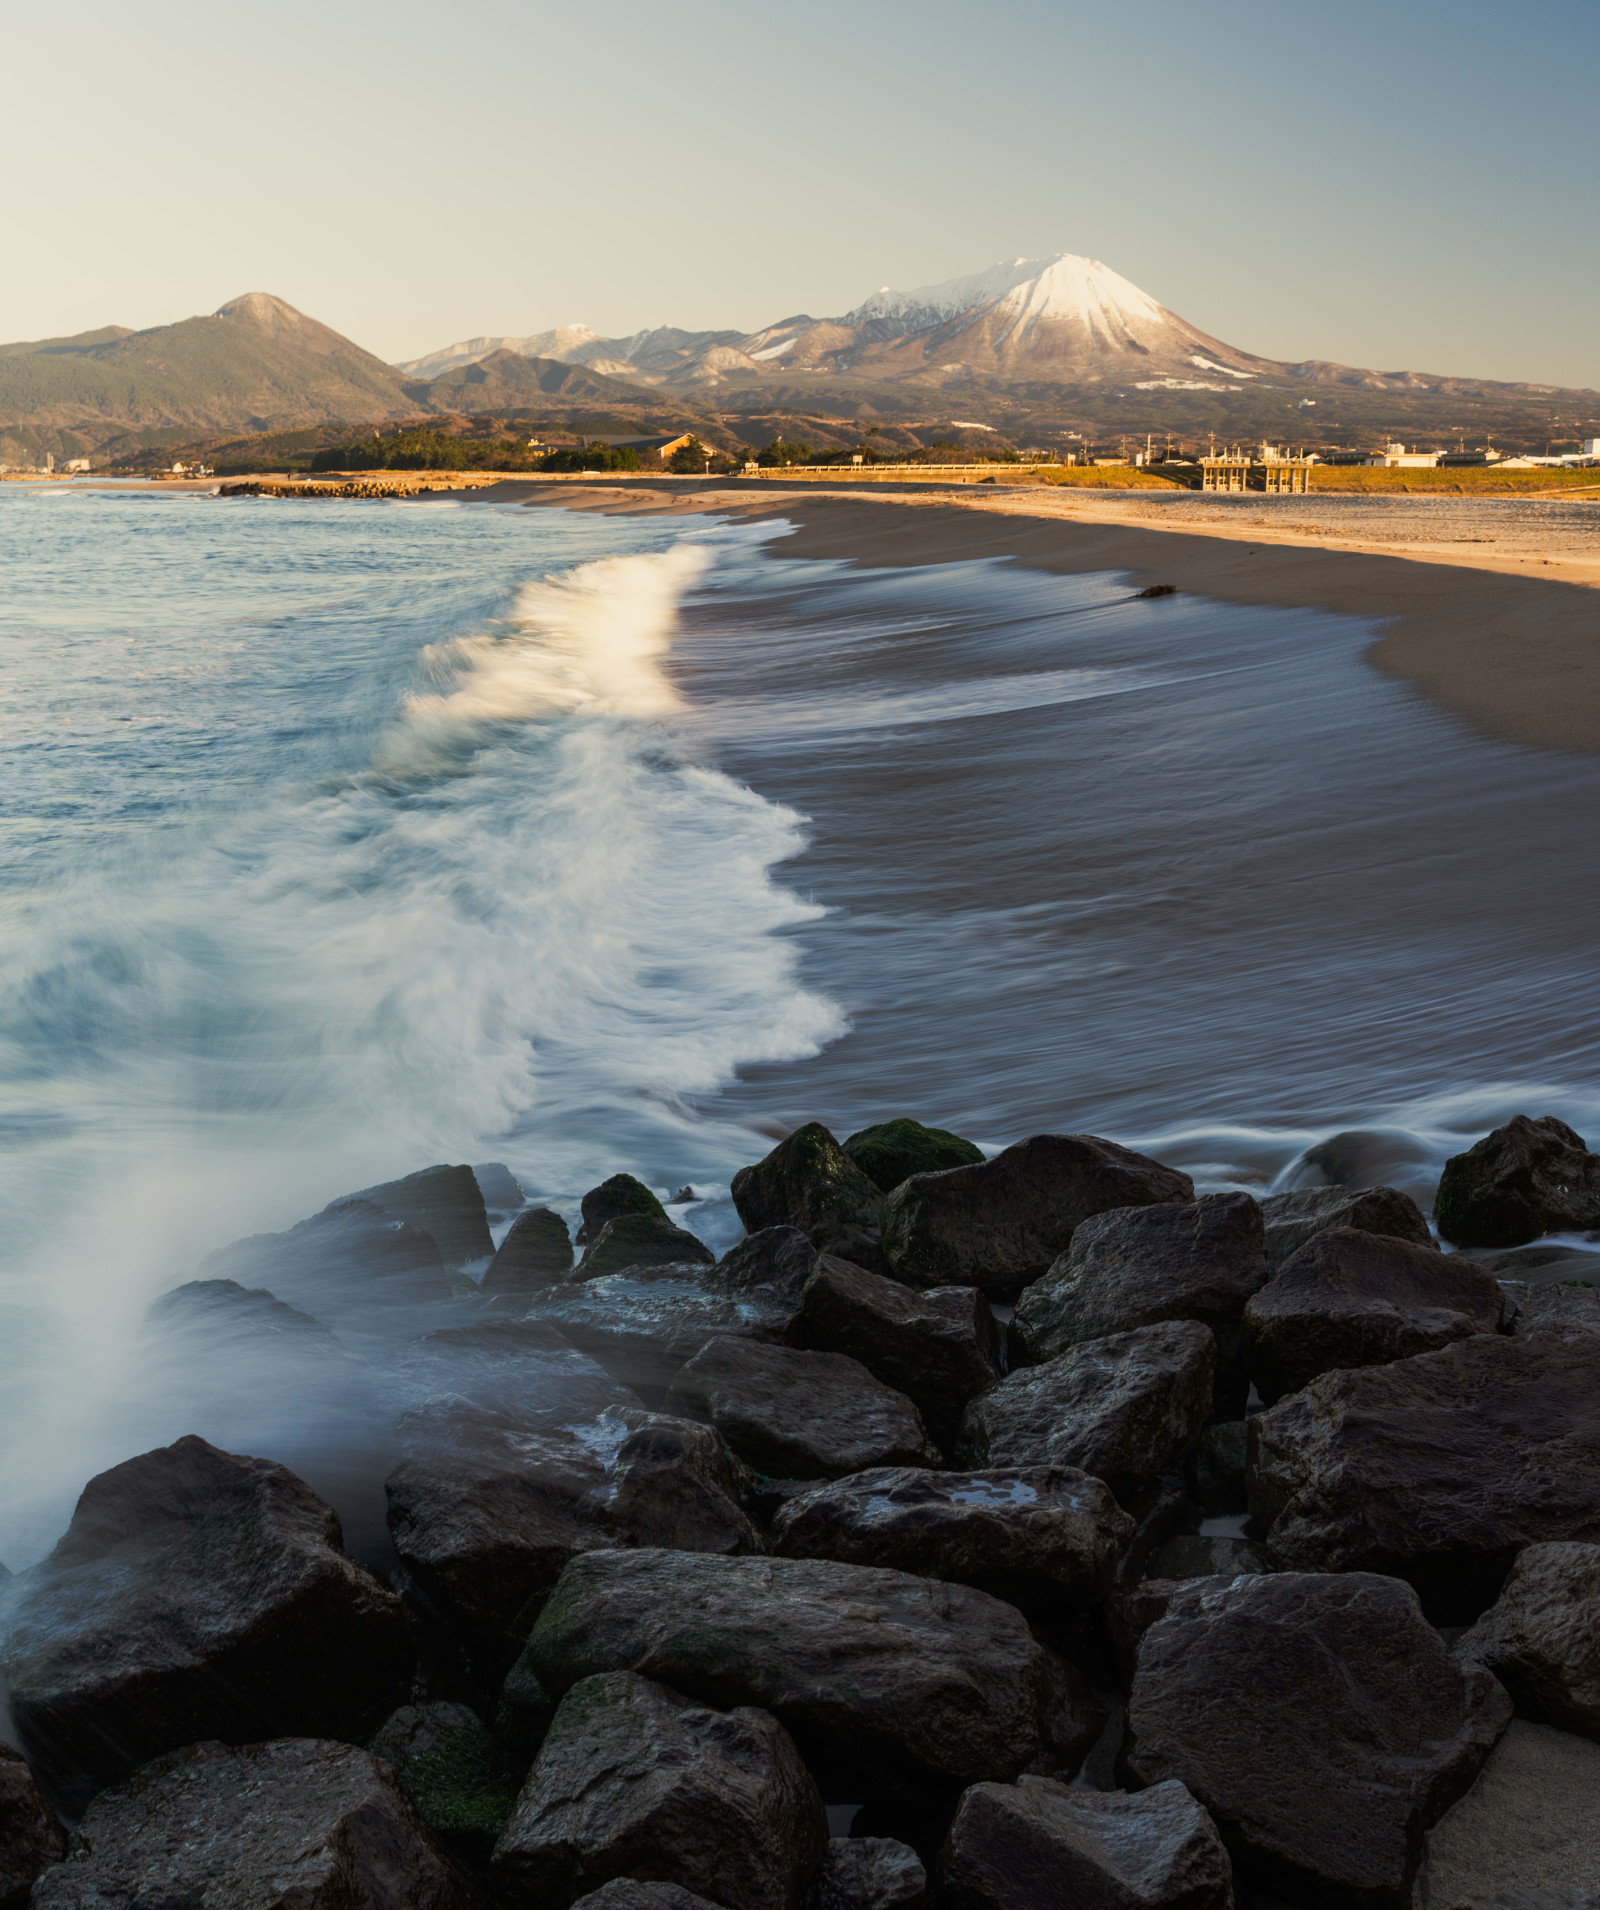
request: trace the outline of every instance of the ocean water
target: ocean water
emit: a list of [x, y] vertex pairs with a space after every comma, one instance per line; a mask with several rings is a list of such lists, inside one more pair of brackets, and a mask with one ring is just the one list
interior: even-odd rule
[[1145, 1147], [1216, 1185], [1292, 1180], [1308, 1143], [1354, 1125], [1387, 1131], [1419, 1187], [1447, 1154], [1518, 1109], [1599, 1127], [1593, 975], [1600, 795], [1589, 761], [1488, 742], [1361, 661], [1373, 631], [1355, 620], [1134, 597], [1120, 577], [1058, 578], [992, 563], [871, 572], [785, 558], [783, 527], [606, 518], [506, 507], [233, 499], [0, 486], [0, 1159], [0, 1560], [16, 1569], [49, 1548], [92, 1472], [185, 1431], [300, 1463], [313, 1432], [248, 1378], [200, 1406], [157, 1376], [139, 1326], [146, 1305], [233, 1237], [289, 1226], [343, 1192], [441, 1160], [504, 1160], [532, 1197], [565, 1207], [614, 1170], [712, 1196], [681, 1216], [719, 1246], [736, 1232], [725, 1183], [792, 1124], [819, 1117], [839, 1132], [902, 1112], [956, 1128], [992, 1148], [1042, 1129], [1090, 1129]]

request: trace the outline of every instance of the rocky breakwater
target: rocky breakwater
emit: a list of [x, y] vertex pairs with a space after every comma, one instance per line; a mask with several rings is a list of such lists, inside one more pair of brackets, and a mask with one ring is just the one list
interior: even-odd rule
[[[1408, 1910], [1489, 1838], [1506, 1887], [1578, 1888], [1546, 1820], [1538, 1857], [1498, 1798], [1547, 1767], [1557, 1817], [1600, 1732], [1600, 1318], [1541, 1233], [1600, 1223], [1587, 1191], [1600, 1163], [1558, 1122], [1515, 1121], [1449, 1165], [1436, 1238], [1409, 1192], [1378, 1186], [1201, 1195], [1174, 1169], [1095, 1136], [1035, 1135], [988, 1159], [958, 1136], [903, 1119], [839, 1140], [812, 1123], [734, 1180], [747, 1236], [719, 1260], [631, 1175], [586, 1194], [578, 1234], [496, 1168], [439, 1168], [363, 1190], [286, 1232], [234, 1244], [150, 1312], [175, 1374], [213, 1354], [274, 1387], [311, 1368], [363, 1400], [365, 1452], [381, 1451], [390, 1550], [347, 1554], [337, 1513], [285, 1465], [186, 1437], [92, 1479], [56, 1552], [0, 1587], [0, 1663], [23, 1756], [0, 1757], [0, 1872], [5, 1905], [218, 1900], [322, 1906], [593, 1905], [599, 1910], [1030, 1909], [1083, 1904], [1222, 1910], [1255, 1894], [1311, 1910]], [[1485, 1256], [1526, 1255], [1504, 1286]]]

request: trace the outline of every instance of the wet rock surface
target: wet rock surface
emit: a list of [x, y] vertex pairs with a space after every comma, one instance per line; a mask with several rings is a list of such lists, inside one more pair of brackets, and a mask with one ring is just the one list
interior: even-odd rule
[[983, 1164], [912, 1176], [885, 1200], [881, 1221], [884, 1249], [895, 1275], [916, 1286], [971, 1285], [1006, 1292], [1037, 1278], [1070, 1246], [1074, 1230], [1085, 1220], [1108, 1209], [1193, 1200], [1191, 1178], [1117, 1144], [1087, 1135], [1038, 1135], [1013, 1145]]
[[765, 1291], [797, 1310], [805, 1284], [818, 1261], [817, 1252], [803, 1232], [793, 1226], [782, 1225], [765, 1228], [742, 1239], [717, 1262], [718, 1282], [732, 1292]]
[[49, 1865], [58, 1861], [66, 1851], [66, 1834], [43, 1797], [25, 1759], [9, 1745], [0, 1743], [0, 1910], [24, 1910], [35, 1878]]
[[125, 1906], [199, 1904], [227, 1907], [285, 1903], [313, 1910], [465, 1910], [470, 1896], [385, 1764], [348, 1744], [291, 1738], [233, 1749], [216, 1742], [198, 1743], [148, 1764], [96, 1799], [71, 1839], [68, 1859], [43, 1874], [31, 1899], [36, 1910], [107, 1910]]
[[1529, 1242], [1546, 1232], [1600, 1227], [1600, 1160], [1574, 1130], [1554, 1117], [1534, 1119], [1519, 1115], [1446, 1163], [1436, 1199], [1435, 1216], [1441, 1235], [1461, 1247], [1510, 1248]]
[[494, 1254], [483, 1196], [471, 1166], [464, 1165], [438, 1165], [393, 1181], [370, 1187], [345, 1198], [368, 1202], [427, 1233], [435, 1241], [446, 1267], [459, 1267]]
[[1170, 1322], [1089, 1342], [1042, 1365], [1016, 1372], [970, 1404], [964, 1416], [958, 1450], [960, 1462], [972, 1466], [1051, 1464], [1077, 1467], [1106, 1481], [1120, 1497], [1135, 1491], [1185, 1454], [1199, 1436], [1211, 1409], [1216, 1343], [1210, 1329], [1194, 1321]]
[[572, 1245], [565, 1220], [548, 1208], [539, 1207], [520, 1212], [484, 1274], [482, 1289], [486, 1294], [525, 1295], [564, 1281], [572, 1272], [574, 1261]]
[[879, 1380], [913, 1400], [934, 1438], [947, 1447], [954, 1441], [966, 1403], [1001, 1377], [1001, 1336], [988, 1302], [978, 1288], [913, 1289], [828, 1255], [820, 1255], [803, 1289], [797, 1335], [808, 1348], [845, 1354], [859, 1361]]
[[299, 1478], [271, 1461], [230, 1455], [189, 1436], [103, 1473], [86, 1486], [67, 1532], [46, 1561], [13, 1579], [0, 1599], [0, 1670], [9, 1684], [13, 1722], [35, 1766], [68, 1799], [78, 1802], [153, 1757], [203, 1738], [365, 1735], [391, 1710], [410, 1672], [415, 1650], [414, 1623], [399, 1599], [344, 1553], [336, 1515]]
[[1495, 1604], [1457, 1645], [1460, 1658], [1485, 1664], [1512, 1694], [1519, 1713], [1600, 1740], [1600, 1544], [1555, 1543], [1529, 1545], [1519, 1555]]
[[486, 1211], [492, 1222], [519, 1212], [526, 1204], [525, 1192], [507, 1166], [502, 1163], [474, 1163], [471, 1170], [484, 1200]]
[[515, 1803], [519, 1787], [504, 1750], [472, 1710], [458, 1703], [437, 1701], [401, 1707], [381, 1728], [368, 1747], [372, 1754], [392, 1766], [403, 1790], [447, 1851], [459, 1853], [479, 1864], [486, 1863]]
[[1520, 1337], [1542, 1332], [1571, 1332], [1600, 1333], [1600, 1288], [1585, 1284], [1548, 1283], [1539, 1285], [1502, 1278], [1499, 1283], [1506, 1302], [1506, 1316], [1511, 1334]]
[[1162, 1781], [1139, 1793], [1075, 1791], [1049, 1778], [1025, 1775], [1013, 1785], [987, 1783], [972, 1787], [963, 1796], [938, 1866], [940, 1910], [1031, 1910], [1055, 1904], [1093, 1910], [1233, 1910], [1232, 1869], [1227, 1852], [1209, 1815], [1178, 1781]]
[[777, 1342], [788, 1333], [795, 1309], [771, 1287], [732, 1288], [719, 1280], [715, 1271], [696, 1264], [634, 1268], [625, 1273], [563, 1287], [534, 1297], [529, 1316], [557, 1330], [573, 1345], [594, 1359], [619, 1383], [638, 1393], [647, 1403], [659, 1405], [678, 1370], [713, 1339], [732, 1335]]
[[642, 1882], [632, 1878], [615, 1880], [584, 1896], [575, 1903], [574, 1910], [724, 1910], [721, 1906], [676, 1884], [657, 1882]]
[[567, 1691], [492, 1859], [498, 1888], [514, 1902], [560, 1907], [613, 1878], [666, 1882], [751, 1910], [800, 1910], [804, 1886], [820, 1864], [827, 1840], [822, 1798], [786, 1730], [766, 1711], [744, 1705], [725, 1712], [698, 1705], [658, 1682], [624, 1671], [584, 1678]]
[[666, 1398], [669, 1411], [713, 1425], [736, 1455], [761, 1473], [788, 1478], [839, 1477], [878, 1466], [941, 1464], [941, 1458], [912, 1403], [846, 1355], [773, 1346], [746, 1339], [711, 1340], [676, 1376]]
[[778, 1555], [797, 1558], [831, 1558], [848, 1564], [879, 1567], [971, 1584], [1032, 1612], [1095, 1603], [1109, 1590], [1117, 1559], [1135, 1529], [1100, 1479], [1064, 1467], [1018, 1467], [979, 1472], [933, 1472], [903, 1468], [866, 1471], [788, 1501], [773, 1520], [772, 1547]]
[[1318, 1234], [1333, 1228], [1351, 1228], [1367, 1233], [1406, 1240], [1425, 1248], [1434, 1244], [1423, 1212], [1409, 1194], [1388, 1186], [1353, 1188], [1335, 1186], [1295, 1190], [1267, 1196], [1262, 1204], [1268, 1265], [1274, 1271]]
[[1300, 1390], [1321, 1373], [1334, 1369], [1377, 1365], [1433, 1350], [1474, 1335], [1498, 1332], [1504, 1301], [1493, 1275], [1462, 1258], [1396, 1238], [1340, 1227], [1319, 1232], [1292, 1256], [1244, 1310], [1243, 1351], [1250, 1375], [1266, 1403]]
[[560, 1692], [598, 1671], [635, 1670], [705, 1704], [762, 1706], [792, 1733], [814, 1773], [833, 1795], [869, 1797], [905, 1773], [925, 1783], [1012, 1777], [1039, 1754], [1053, 1688], [1047, 1656], [1014, 1608], [966, 1586], [824, 1561], [767, 1558], [731, 1559], [645, 1550], [583, 1556], [569, 1567], [531, 1633], [524, 1659], [548, 1690]]
[[721, 1439], [712, 1428], [656, 1414], [642, 1420], [617, 1451], [608, 1521], [629, 1546], [661, 1546], [684, 1551], [740, 1554], [761, 1551], [761, 1540], [739, 1503], [742, 1482]]
[[836, 1837], [829, 1841], [810, 1899], [810, 1910], [917, 1910], [925, 1901], [927, 1880], [925, 1868], [914, 1850], [895, 1839], [874, 1837]]
[[1173, 1319], [1199, 1320], [1210, 1327], [1218, 1341], [1217, 1409], [1242, 1413], [1249, 1385], [1239, 1358], [1240, 1322], [1246, 1302], [1265, 1284], [1267, 1274], [1261, 1206], [1246, 1193], [1207, 1195], [1193, 1202], [1111, 1210], [1090, 1217], [1075, 1230], [1071, 1247], [1019, 1298], [1009, 1330], [1010, 1358], [1015, 1366], [1041, 1363], [1083, 1342]]
[[639, 1266], [714, 1264], [715, 1256], [695, 1235], [675, 1225], [663, 1215], [624, 1213], [606, 1222], [590, 1240], [572, 1278], [582, 1283]]
[[1291, 1900], [1352, 1910], [1407, 1910], [1424, 1833], [1470, 1785], [1510, 1719], [1510, 1700], [1486, 1671], [1454, 1663], [1406, 1585], [1374, 1574], [1352, 1573], [1338, 1577], [1300, 1574], [1200, 1581], [1173, 1594], [1164, 1615], [1143, 1633], [1128, 1711], [1127, 1768], [1144, 1785], [1178, 1779], [1215, 1820], [1239, 1869], [1254, 1882]]
[[732, 1197], [742, 1222], [750, 1233], [777, 1225], [791, 1225], [804, 1232], [814, 1247], [875, 1271], [883, 1265], [879, 1234], [882, 1214], [881, 1191], [820, 1123], [811, 1123], [793, 1132], [760, 1162], [740, 1170], [732, 1180]]
[[1600, 1338], [1541, 1334], [1522, 1339], [1489, 1334], [1386, 1366], [1328, 1373], [1250, 1421], [1249, 1496], [1274, 1560], [1289, 1570], [1389, 1572], [1413, 1583], [1439, 1622], [1470, 1623], [1495, 1598], [1516, 1554], [1527, 1544], [1571, 1540], [1600, 1543]]
[[942, 1171], [954, 1167], [981, 1163], [986, 1158], [979, 1147], [947, 1130], [924, 1125], [913, 1119], [902, 1117], [862, 1129], [845, 1139], [842, 1150], [883, 1193], [888, 1193], [913, 1174]]

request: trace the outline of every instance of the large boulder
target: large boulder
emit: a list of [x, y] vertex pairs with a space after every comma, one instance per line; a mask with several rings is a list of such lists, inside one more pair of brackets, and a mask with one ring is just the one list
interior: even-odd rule
[[644, 1882], [631, 1878], [614, 1880], [576, 1900], [572, 1910], [723, 1910], [723, 1906], [675, 1884], [662, 1882]]
[[306, 1910], [467, 1910], [471, 1897], [384, 1762], [345, 1743], [288, 1738], [231, 1749], [220, 1742], [201, 1742], [159, 1758], [97, 1797], [74, 1833], [66, 1861], [46, 1872], [34, 1888], [33, 1910], [107, 1910], [116, 1907], [201, 1905], [224, 1910], [270, 1905]]
[[1326, 1186], [1357, 1190], [1393, 1187], [1430, 1195], [1437, 1176], [1429, 1172], [1433, 1156], [1428, 1144], [1406, 1129], [1344, 1130], [1308, 1147], [1288, 1171], [1288, 1184]]
[[25, 1759], [11, 1746], [0, 1742], [0, 1910], [24, 1910], [35, 1880], [46, 1867], [59, 1861], [66, 1851], [66, 1836], [53, 1811], [43, 1797]]
[[707, 1705], [762, 1705], [785, 1725], [831, 1796], [869, 1798], [900, 1774], [932, 1784], [1012, 1778], [1041, 1753], [1058, 1693], [1053, 1664], [1015, 1608], [965, 1586], [827, 1561], [715, 1557], [657, 1550], [587, 1554], [570, 1565], [530, 1635], [524, 1659], [547, 1689], [559, 1692], [600, 1671], [633, 1669]]
[[494, 1254], [484, 1199], [470, 1165], [437, 1165], [393, 1181], [364, 1189], [346, 1199], [367, 1201], [428, 1233], [437, 1244], [446, 1267], [461, 1267]]
[[787, 1500], [772, 1521], [772, 1550], [786, 1557], [831, 1559], [968, 1583], [1032, 1612], [1096, 1605], [1110, 1588], [1118, 1557], [1135, 1530], [1102, 1481], [1065, 1467], [1017, 1467], [983, 1472], [935, 1472], [910, 1468], [871, 1470]]
[[523, 1208], [527, 1199], [523, 1189], [507, 1166], [502, 1163], [474, 1163], [471, 1169], [485, 1203], [486, 1213], [491, 1222], [499, 1221]]
[[913, 1119], [902, 1117], [861, 1129], [844, 1140], [843, 1151], [885, 1195], [913, 1175], [980, 1163], [986, 1158], [979, 1147], [947, 1130], [926, 1126]]
[[1114, 1209], [1092, 1216], [1076, 1229], [1070, 1248], [1019, 1298], [1008, 1333], [1012, 1365], [1038, 1364], [1087, 1341], [1173, 1319], [1202, 1320], [1217, 1337], [1219, 1408], [1242, 1414], [1249, 1386], [1239, 1359], [1240, 1321], [1246, 1303], [1267, 1280], [1261, 1207], [1246, 1193], [1223, 1193], [1185, 1203]]
[[982, 1468], [1010, 1465], [1065, 1465], [1095, 1474], [1125, 1499], [1183, 1457], [1199, 1436], [1211, 1411], [1215, 1364], [1215, 1340], [1209, 1328], [1195, 1321], [1171, 1321], [1081, 1344], [1045, 1364], [1017, 1371], [967, 1406], [957, 1452], [961, 1463]]
[[1410, 1195], [1385, 1186], [1354, 1189], [1336, 1186], [1300, 1189], [1269, 1195], [1262, 1201], [1267, 1267], [1275, 1271], [1319, 1233], [1335, 1228], [1353, 1228], [1371, 1234], [1401, 1239], [1426, 1248], [1434, 1244], [1424, 1213]]
[[675, 1377], [667, 1397], [668, 1410], [714, 1426], [735, 1454], [756, 1470], [773, 1476], [799, 1478], [839, 1477], [878, 1466], [936, 1466], [942, 1461], [910, 1399], [879, 1382], [864, 1365], [844, 1355], [763, 1344], [749, 1339], [719, 1338], [706, 1345]]
[[66, 1533], [46, 1560], [12, 1580], [0, 1596], [0, 1672], [9, 1685], [13, 1721], [24, 1749], [65, 1799], [76, 1803], [151, 1758], [204, 1737], [238, 1743], [265, 1736], [362, 1736], [392, 1709], [415, 1660], [415, 1627], [402, 1601], [344, 1553], [337, 1516], [298, 1477], [271, 1461], [227, 1454], [192, 1435], [118, 1466], [88, 1482]]
[[493, 1258], [481, 1282], [484, 1293], [517, 1296], [530, 1294], [569, 1278], [575, 1257], [565, 1220], [548, 1207], [536, 1207], [520, 1212]]
[[717, 1282], [732, 1291], [768, 1292], [798, 1312], [801, 1294], [819, 1256], [802, 1230], [788, 1225], [775, 1225], [746, 1235], [716, 1263]]
[[1462, 1247], [1515, 1248], [1547, 1232], [1600, 1227], [1600, 1158], [1574, 1130], [1553, 1116], [1535, 1120], [1519, 1115], [1446, 1163], [1435, 1202], [1435, 1217], [1441, 1236]]
[[161, 1295], [147, 1307], [143, 1323], [150, 1336], [170, 1350], [182, 1345], [201, 1363], [235, 1352], [253, 1360], [303, 1367], [325, 1364], [350, 1383], [356, 1363], [328, 1327], [312, 1316], [280, 1300], [266, 1289], [247, 1289], [231, 1278], [189, 1281]]
[[577, 1244], [584, 1247], [593, 1241], [610, 1221], [630, 1214], [667, 1219], [665, 1208], [653, 1192], [633, 1176], [620, 1172], [585, 1194], [581, 1202], [581, 1222], [577, 1235]]
[[1417, 1910], [1600, 1910], [1600, 1745], [1520, 1718], [1511, 1722], [1470, 1790], [1429, 1831], [1415, 1895]]
[[1493, 1601], [1516, 1555], [1528, 1544], [1550, 1541], [1600, 1542], [1600, 1338], [1545, 1334], [1522, 1339], [1487, 1334], [1386, 1366], [1328, 1372], [1251, 1421], [1247, 1481], [1251, 1507], [1278, 1565], [1294, 1571], [1375, 1571], [1411, 1581], [1439, 1622], [1468, 1623]]
[[896, 1275], [917, 1286], [974, 1285], [1004, 1293], [1037, 1279], [1070, 1246], [1075, 1229], [1085, 1220], [1108, 1209], [1193, 1200], [1190, 1177], [1112, 1142], [1084, 1135], [1040, 1135], [1017, 1143], [985, 1163], [912, 1176], [885, 1200], [881, 1224], [884, 1250]]
[[284, 1302], [333, 1325], [348, 1342], [405, 1337], [420, 1330], [419, 1320], [448, 1307], [450, 1289], [439, 1247], [429, 1233], [368, 1200], [347, 1197], [282, 1233], [246, 1237], [208, 1255], [197, 1269], [202, 1281], [231, 1280], [246, 1289], [265, 1289]]
[[1396, 1238], [1343, 1227], [1315, 1234], [1250, 1301], [1243, 1314], [1243, 1352], [1251, 1377], [1268, 1405], [1331, 1369], [1378, 1365], [1435, 1350], [1464, 1338], [1499, 1331], [1504, 1301], [1494, 1276], [1471, 1262]]
[[635, 1266], [626, 1272], [542, 1292], [530, 1303], [530, 1317], [553, 1328], [607, 1370], [617, 1381], [658, 1405], [679, 1368], [716, 1337], [743, 1336], [763, 1341], [781, 1341], [789, 1332], [796, 1305], [768, 1286], [734, 1287], [717, 1278], [717, 1269], [681, 1264], [657, 1267]]
[[1506, 1330], [1522, 1338], [1537, 1332], [1600, 1334], [1600, 1288], [1580, 1282], [1537, 1284], [1516, 1280], [1499, 1280], [1505, 1303]]
[[798, 1128], [758, 1163], [741, 1169], [733, 1178], [730, 1191], [741, 1220], [750, 1233], [776, 1225], [791, 1225], [803, 1231], [815, 1247], [876, 1271], [882, 1264], [879, 1237], [883, 1200], [879, 1189], [842, 1149], [831, 1133], [818, 1122]]
[[616, 1452], [607, 1520], [624, 1544], [641, 1547], [667, 1547], [683, 1551], [734, 1554], [756, 1553], [763, 1549], [759, 1536], [740, 1504], [741, 1478], [720, 1436], [711, 1427], [654, 1414], [631, 1416], [634, 1428]]
[[615, 1877], [670, 1882], [743, 1910], [800, 1910], [805, 1885], [820, 1864], [828, 1837], [821, 1797], [786, 1730], [765, 1710], [743, 1706], [724, 1712], [699, 1706], [660, 1683], [626, 1670], [583, 1678], [567, 1691], [492, 1859], [499, 1892], [512, 1901], [554, 1910]]
[[717, 1257], [698, 1237], [661, 1216], [628, 1212], [606, 1222], [589, 1242], [572, 1278], [580, 1282], [597, 1279], [635, 1267], [677, 1265], [713, 1265]]
[[1520, 1712], [1546, 1723], [1600, 1740], [1600, 1543], [1549, 1543], [1529, 1545], [1519, 1554], [1497, 1602], [1458, 1645], [1458, 1654], [1486, 1665], [1510, 1691]]
[[1458, 1667], [1423, 1614], [1413, 1591], [1396, 1580], [1357, 1571], [1341, 1577], [1296, 1574], [1200, 1580], [1179, 1590], [1142, 1638], [1127, 1714], [1126, 1767], [1142, 1785], [1178, 1779], [1217, 1822], [1237, 1867], [1252, 1881], [1292, 1901], [1343, 1910], [1410, 1910], [1412, 1884], [1426, 1829], [1467, 1789], [1511, 1717], [1510, 1699], [1482, 1667]]
[[938, 1864], [940, 1910], [1042, 1910], [1042, 1906], [1072, 1906], [1072, 1910], [1233, 1910], [1232, 1865], [1213, 1821], [1180, 1782], [1168, 1780], [1136, 1793], [1074, 1790], [1048, 1777], [1024, 1776], [1013, 1785], [982, 1783], [964, 1793]]
[[385, 1722], [367, 1749], [390, 1765], [421, 1817], [446, 1848], [480, 1864], [486, 1862], [515, 1804], [522, 1774], [499, 1742], [470, 1709], [458, 1703], [437, 1701], [403, 1706]]
[[893, 1838], [861, 1836], [831, 1838], [813, 1889], [810, 1910], [919, 1910], [925, 1900], [927, 1881], [925, 1868], [914, 1850]]
[[967, 1402], [996, 1383], [1002, 1368], [1000, 1334], [988, 1301], [977, 1287], [918, 1290], [823, 1254], [803, 1289], [797, 1333], [807, 1347], [852, 1356], [884, 1383], [911, 1398], [936, 1439], [945, 1447], [954, 1441]]

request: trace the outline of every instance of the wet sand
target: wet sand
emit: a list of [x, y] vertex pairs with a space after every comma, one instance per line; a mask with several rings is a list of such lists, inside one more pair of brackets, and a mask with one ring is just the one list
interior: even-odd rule
[[771, 484], [590, 482], [505, 484], [476, 497], [629, 513], [708, 512], [749, 519], [786, 518], [798, 527], [783, 553], [889, 568], [999, 558], [1063, 575], [1110, 570], [1228, 603], [1342, 611], [1383, 624], [1367, 660], [1498, 739], [1549, 748], [1600, 753], [1600, 498], [1296, 497], [1046, 493], [1040, 487], [863, 495]]

